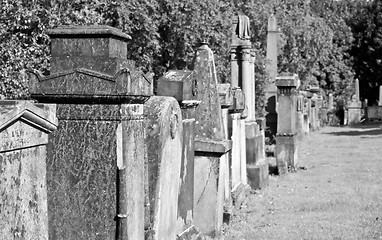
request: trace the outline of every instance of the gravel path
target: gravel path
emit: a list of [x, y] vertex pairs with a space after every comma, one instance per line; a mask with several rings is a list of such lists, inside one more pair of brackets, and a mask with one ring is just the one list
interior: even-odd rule
[[317, 132], [310, 133], [299, 146], [299, 166], [305, 168], [284, 176], [270, 176], [270, 183], [269, 187], [251, 194], [243, 208], [235, 212], [229, 221], [229, 225], [225, 225], [224, 234], [218, 239], [244, 239], [248, 240], [257, 239], [345, 239], [382, 239], [382, 126], [377, 125], [354, 127], [326, 127]]

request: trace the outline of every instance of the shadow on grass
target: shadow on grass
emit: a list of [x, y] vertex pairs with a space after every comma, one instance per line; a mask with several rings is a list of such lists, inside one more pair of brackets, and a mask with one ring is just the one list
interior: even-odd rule
[[325, 133], [325, 134], [339, 136], [358, 136], [367, 135], [369, 136], [382, 135], [382, 129], [376, 129], [374, 125], [374, 128], [370, 130], [356, 131], [358, 130], [351, 130], [349, 129], [348, 131], [332, 132]]

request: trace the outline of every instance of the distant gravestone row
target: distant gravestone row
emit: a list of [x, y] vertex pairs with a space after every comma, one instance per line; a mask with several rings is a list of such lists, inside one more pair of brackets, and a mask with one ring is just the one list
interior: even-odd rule
[[[34, 101], [0, 101], [0, 108], [0, 235], [5, 239], [201, 239], [203, 235], [219, 236], [223, 222], [223, 211], [233, 207], [239, 208], [251, 189], [261, 189], [268, 185], [269, 167], [265, 155], [265, 142], [266, 120], [255, 118], [255, 70], [256, 52], [251, 47], [248, 16], [240, 15], [233, 18], [231, 50], [231, 83], [218, 83], [212, 50], [204, 43], [196, 51], [192, 70], [171, 70], [158, 80], [157, 96], [153, 96], [153, 78], [139, 71], [133, 62], [126, 59], [129, 36], [114, 28], [106, 26], [67, 26], [48, 31], [51, 38], [51, 75], [44, 76], [37, 72], [30, 72], [29, 90]], [[319, 95], [319, 89], [299, 90], [299, 78], [295, 75], [276, 77], [277, 101], [273, 114], [277, 114], [276, 157], [279, 173], [284, 174], [297, 167], [298, 141], [311, 130], [320, 128], [322, 101]]]

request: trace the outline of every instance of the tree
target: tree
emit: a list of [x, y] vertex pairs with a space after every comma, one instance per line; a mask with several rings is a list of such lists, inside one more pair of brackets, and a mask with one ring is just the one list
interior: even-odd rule
[[359, 78], [361, 95], [362, 98], [368, 98], [370, 104], [376, 103], [378, 99], [379, 86], [382, 84], [382, 11], [382, 0], [375, 0], [370, 2], [355, 2], [359, 6], [354, 11], [353, 19], [349, 23], [351, 26], [355, 38], [355, 42], [351, 50], [351, 54], [354, 59], [354, 63], [353, 67], [357, 78]]

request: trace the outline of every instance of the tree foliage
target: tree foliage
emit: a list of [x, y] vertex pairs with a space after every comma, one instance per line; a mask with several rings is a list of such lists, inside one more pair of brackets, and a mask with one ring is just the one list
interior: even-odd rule
[[0, 98], [28, 98], [27, 83], [23, 73], [24, 69], [32, 68], [49, 73], [49, 38], [46, 34], [47, 29], [63, 25], [105, 24], [121, 29], [133, 38], [128, 43], [128, 58], [136, 61], [143, 70], [153, 72], [157, 78], [170, 69], [190, 69], [195, 50], [202, 40], [206, 40], [215, 54], [218, 76], [221, 82], [229, 82], [229, 54], [232, 17], [240, 12], [247, 15], [251, 22], [251, 41], [257, 50], [256, 73], [257, 105], [259, 112], [264, 106], [263, 90], [269, 79], [265, 70], [266, 60], [266, 51], [267, 20], [270, 13], [275, 13], [281, 30], [279, 52], [279, 72], [290, 72], [299, 74], [303, 86], [318, 85], [328, 92], [347, 98], [351, 92], [354, 73], [361, 81], [361, 87], [372, 88], [381, 83], [381, 8], [381, 0], [367, 2], [360, 0], [246, 0], [239, 1], [229, 0], [199, 0], [193, 1], [181, 0], [177, 1], [167, 0], [38, 0], [2, 0], [0, 7]]

